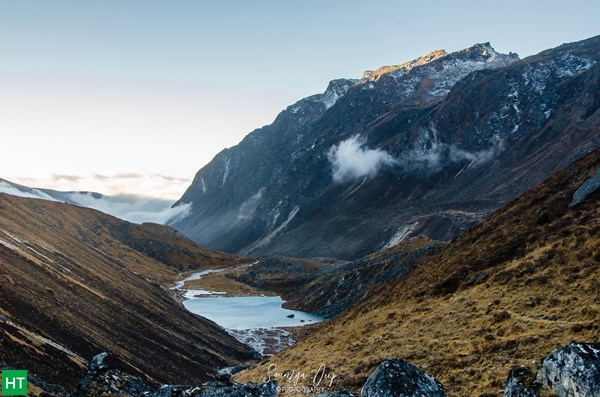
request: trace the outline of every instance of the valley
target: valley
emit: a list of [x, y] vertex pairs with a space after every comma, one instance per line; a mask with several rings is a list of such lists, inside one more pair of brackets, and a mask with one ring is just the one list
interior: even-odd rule
[[[197, 172], [192, 183], [171, 208], [164, 208], [166, 201], [29, 187], [0, 179], [0, 369], [25, 368], [31, 373], [30, 394], [42, 397], [106, 397], [111, 395], [157, 397], [263, 397], [316, 395], [316, 384], [322, 397], [393, 397], [418, 383], [414, 396], [535, 397], [557, 395], [594, 395], [559, 390], [588, 382], [592, 391], [600, 381], [600, 311], [600, 35], [521, 58], [516, 53], [500, 54], [487, 42], [454, 52], [434, 51], [411, 61], [364, 72], [361, 79], [332, 79], [324, 92], [303, 98], [280, 112], [273, 123], [254, 130], [238, 144], [220, 152]], [[571, 379], [546, 365], [559, 355]], [[158, 209], [141, 212], [129, 205], [139, 199]], [[591, 362], [584, 372], [572, 355], [580, 354]], [[383, 384], [397, 378], [393, 371], [404, 371], [399, 385]], [[529, 389], [526, 394], [510, 394], [511, 386]], [[122, 219], [97, 211], [113, 209]], [[322, 375], [322, 383], [300, 374]], [[149, 217], [165, 224], [142, 222]]]

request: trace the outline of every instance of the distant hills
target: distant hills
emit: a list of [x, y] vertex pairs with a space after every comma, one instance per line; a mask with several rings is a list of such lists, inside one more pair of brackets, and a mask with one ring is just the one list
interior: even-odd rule
[[163, 224], [170, 220], [172, 221], [183, 215], [189, 210], [189, 206], [180, 206], [176, 208], [170, 208], [173, 202], [169, 200], [149, 197], [143, 197], [125, 194], [110, 196], [95, 192], [79, 191], [60, 191], [42, 188], [35, 188], [19, 184], [0, 178], [0, 192], [20, 197], [28, 197], [60, 202], [85, 207], [92, 208], [128, 221], [137, 223], [150, 222]]

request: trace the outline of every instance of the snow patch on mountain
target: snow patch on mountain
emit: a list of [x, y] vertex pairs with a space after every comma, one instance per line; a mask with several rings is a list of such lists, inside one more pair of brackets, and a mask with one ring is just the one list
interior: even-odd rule
[[301, 207], [295, 206], [289, 214], [287, 219], [278, 227], [268, 235], [262, 239], [254, 243], [248, 248], [244, 252], [245, 255], [250, 253], [255, 250], [271, 242], [273, 238], [277, 236], [294, 218], [297, 214], [300, 208]]
[[231, 158], [227, 158], [225, 161], [225, 165], [222, 178], [221, 189], [225, 184], [226, 182], [230, 172], [230, 168]]

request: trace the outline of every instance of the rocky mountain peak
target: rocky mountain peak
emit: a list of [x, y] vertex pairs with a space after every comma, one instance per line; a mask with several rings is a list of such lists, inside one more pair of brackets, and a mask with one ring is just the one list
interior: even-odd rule
[[401, 72], [400, 74], [404, 74], [416, 67], [424, 65], [448, 55], [448, 54], [444, 49], [431, 52], [426, 55], [404, 63], [396, 65], [383, 66], [375, 70], [368, 70], [364, 72], [362, 78], [371, 81], [378, 81], [383, 75]]
[[323, 94], [319, 97], [319, 101], [323, 103], [327, 109], [332, 106], [341, 97], [346, 94], [349, 89], [360, 80], [354, 79], [341, 79], [337, 79], [330, 81], [327, 88]]
[[385, 76], [389, 76], [397, 78], [409, 73], [416, 68], [435, 63], [440, 60], [443, 65], [448, 62], [452, 63], [457, 61], [482, 64], [481, 68], [495, 68], [507, 66], [520, 58], [515, 53], [503, 54], [498, 52], [493, 48], [489, 42], [476, 44], [469, 48], [451, 53], [449, 53], [442, 49], [431, 52], [426, 55], [404, 63], [396, 65], [384, 66], [374, 70], [368, 70], [363, 73], [363, 79], [367, 81], [378, 81]]

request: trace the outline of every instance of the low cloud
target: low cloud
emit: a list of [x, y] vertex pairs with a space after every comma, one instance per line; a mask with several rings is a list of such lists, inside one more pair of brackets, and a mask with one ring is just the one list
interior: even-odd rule
[[65, 197], [81, 206], [92, 208], [130, 222], [139, 223], [150, 222], [164, 224], [176, 221], [188, 215], [191, 210], [191, 204], [182, 204], [172, 208], [173, 201], [163, 199], [130, 195], [104, 196], [100, 196], [89, 193], [83, 193], [75, 192], [66, 194]]
[[495, 155], [503, 150], [504, 146], [503, 142], [500, 138], [495, 137], [490, 148], [473, 152], [467, 151], [455, 145], [436, 142], [434, 142], [430, 148], [412, 151], [398, 162], [404, 171], [421, 171], [429, 173], [435, 173], [440, 171], [449, 164], [463, 162], [467, 161], [470, 162], [469, 166], [476, 166], [490, 161]]
[[374, 177], [384, 166], [394, 166], [399, 172], [408, 173], [415, 172], [425, 174], [431, 174], [439, 172], [449, 165], [459, 163], [469, 162], [468, 167], [475, 166], [488, 162], [504, 149], [504, 142], [498, 137], [493, 137], [490, 148], [479, 151], [467, 151], [453, 144], [447, 144], [434, 140], [429, 147], [416, 149], [395, 158], [384, 150], [366, 148], [364, 139], [357, 135], [331, 147], [327, 154], [332, 167], [334, 183], [342, 183], [367, 176]]
[[[130, 222], [137, 223], [151, 222], [165, 224], [179, 220], [188, 215], [191, 210], [191, 204], [182, 204], [172, 208], [174, 200], [131, 194], [102, 195], [102, 194], [86, 192], [49, 190], [34, 188], [0, 179], [0, 192], [15, 196], [63, 202], [97, 210]], [[59, 178], [63, 180], [71, 180], [71, 178]]]
[[327, 156], [332, 165], [334, 182], [341, 183], [367, 176], [372, 177], [376, 175], [382, 167], [396, 164], [396, 160], [388, 153], [379, 149], [369, 149], [365, 147], [363, 139], [357, 135], [341, 142], [337, 145], [333, 145], [328, 152]]

